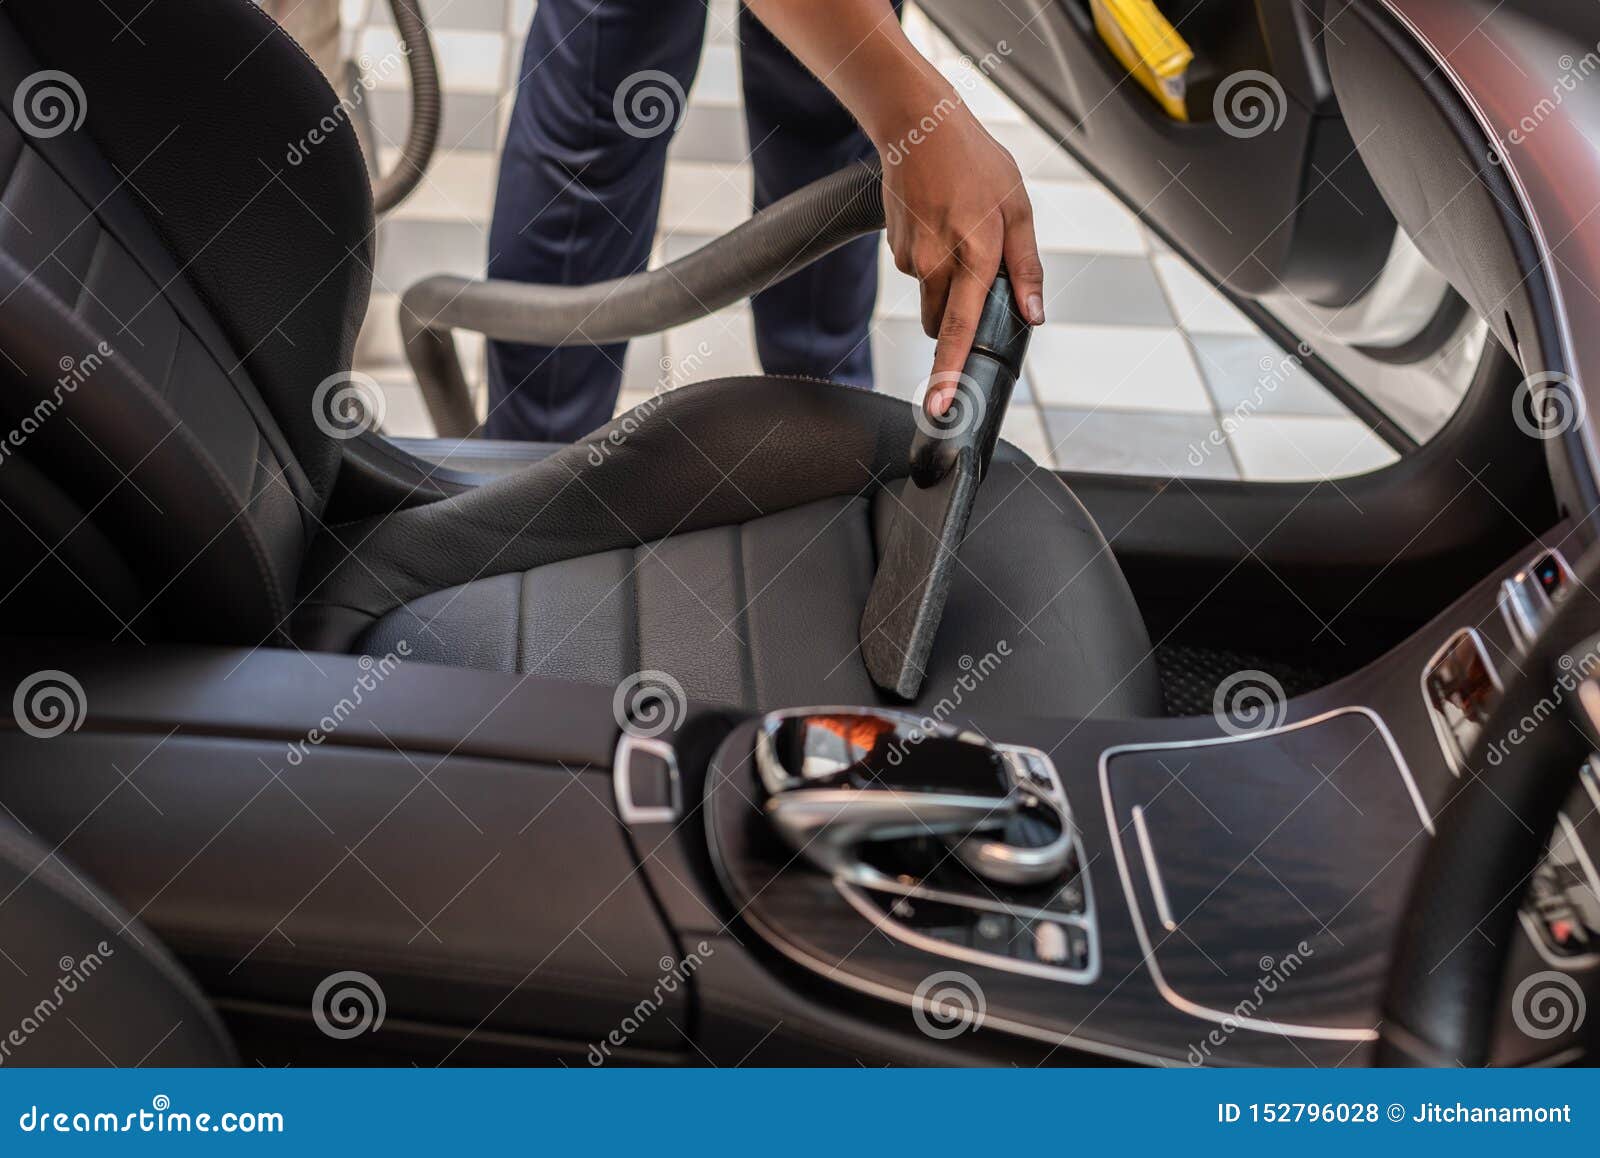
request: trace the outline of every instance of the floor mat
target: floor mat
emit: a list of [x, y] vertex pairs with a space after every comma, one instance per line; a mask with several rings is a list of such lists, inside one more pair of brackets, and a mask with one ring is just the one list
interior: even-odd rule
[[1155, 651], [1167, 715], [1178, 717], [1211, 715], [1215, 710], [1215, 697], [1223, 682], [1242, 672], [1262, 672], [1282, 687], [1286, 698], [1292, 698], [1330, 683], [1336, 674], [1282, 661], [1230, 650], [1183, 645], [1161, 645]]

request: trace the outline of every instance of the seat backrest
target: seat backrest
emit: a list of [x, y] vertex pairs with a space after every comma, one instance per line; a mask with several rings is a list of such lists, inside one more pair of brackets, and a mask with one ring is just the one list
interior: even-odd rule
[[[373, 235], [370, 185], [349, 112], [297, 44], [247, 0], [15, 0], [0, 11], [0, 537], [12, 560], [0, 574], [0, 630], [28, 629], [14, 593], [39, 589], [41, 569], [96, 615], [143, 639], [152, 631], [183, 638], [251, 644], [285, 639], [305, 545], [316, 532], [341, 459], [336, 424], [316, 408], [343, 395], [323, 385], [348, 370], [370, 287]], [[108, 551], [126, 563], [125, 570], [103, 564]]]

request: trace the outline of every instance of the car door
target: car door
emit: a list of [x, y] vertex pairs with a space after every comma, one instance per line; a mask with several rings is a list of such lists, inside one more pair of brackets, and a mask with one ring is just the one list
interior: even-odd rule
[[1215, 280], [1242, 296], [1290, 295], [1314, 307], [1343, 308], [1368, 292], [1390, 259], [1395, 233], [1393, 220], [1356, 154], [1355, 146], [1333, 99], [1321, 48], [1325, 27], [1313, 4], [1262, 0], [1159, 0], [1148, 6], [1169, 28], [1146, 29], [1147, 58], [1185, 53], [1192, 57], [1159, 93], [1146, 88], [1138, 73], [1115, 54], [1119, 14], [1137, 26], [1140, 4], [1131, 0], [920, 0], [925, 13], [1008, 94], [1157, 230], [1173, 240]]

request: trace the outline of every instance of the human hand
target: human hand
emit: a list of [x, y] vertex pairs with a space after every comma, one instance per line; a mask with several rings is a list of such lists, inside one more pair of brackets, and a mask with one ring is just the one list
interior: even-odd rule
[[919, 279], [923, 330], [938, 341], [924, 406], [931, 417], [941, 417], [952, 403], [990, 285], [1004, 260], [1020, 315], [1034, 326], [1044, 322], [1043, 272], [1034, 231], [1032, 208], [1015, 161], [951, 92], [944, 93], [898, 137], [892, 124], [874, 135], [884, 162], [884, 195], [888, 240], [898, 269]]

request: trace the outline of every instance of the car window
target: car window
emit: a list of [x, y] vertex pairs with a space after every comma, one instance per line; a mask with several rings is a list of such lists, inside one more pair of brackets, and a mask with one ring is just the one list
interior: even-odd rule
[[[960, 88], [963, 98], [1018, 161], [1032, 198], [1046, 273], [1048, 322], [1037, 331], [1003, 434], [1044, 465], [1068, 470], [1247, 480], [1304, 479], [1358, 474], [1393, 461], [1395, 452], [1302, 369], [1300, 352], [1276, 345], [1015, 107], [987, 77], [995, 62], [965, 58], [911, 5], [904, 16], [910, 35]], [[525, 19], [512, 4], [505, 29], [453, 27], [447, 7], [437, 22], [448, 112], [436, 164], [417, 194], [381, 225], [373, 300], [358, 348], [358, 366], [381, 383], [386, 395], [385, 431], [396, 436], [430, 436], [435, 432], [403, 357], [395, 319], [397, 295], [416, 279], [439, 271], [482, 277], [500, 140]], [[740, 91], [733, 0], [712, 3], [704, 58], [671, 150], [653, 262], [671, 261], [748, 217], [751, 178]], [[1419, 366], [1389, 367], [1332, 342], [1292, 301], [1272, 308], [1415, 438], [1427, 438], [1453, 409], [1482, 350], [1483, 329], [1467, 330], [1441, 356]], [[724, 375], [759, 373], [750, 310], [745, 303], [661, 335], [633, 341], [626, 356], [619, 414], [663, 390]], [[878, 390], [913, 398], [929, 372], [935, 343], [922, 332], [916, 282], [898, 271], [882, 246], [879, 297], [871, 337]], [[374, 135], [391, 146], [405, 137], [406, 71], [374, 64]], [[382, 63], [399, 47], [381, 3], [351, 33], [361, 58]], [[475, 335], [457, 334], [481, 412], [484, 405], [482, 340]]]

